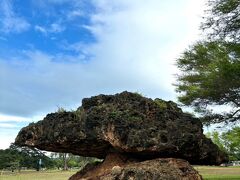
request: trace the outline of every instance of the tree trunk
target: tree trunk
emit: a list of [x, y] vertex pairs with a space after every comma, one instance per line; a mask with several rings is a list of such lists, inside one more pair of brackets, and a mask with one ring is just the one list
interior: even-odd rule
[[68, 170], [67, 159], [67, 153], [64, 153], [63, 156], [64, 166], [64, 170]]

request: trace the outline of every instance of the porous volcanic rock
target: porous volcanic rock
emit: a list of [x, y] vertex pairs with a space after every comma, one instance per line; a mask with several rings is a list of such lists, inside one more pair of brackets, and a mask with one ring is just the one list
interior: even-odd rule
[[131, 159], [131, 160], [126, 157], [122, 155], [114, 154], [109, 154], [103, 162], [102, 164], [95, 165], [87, 165], [84, 169], [72, 176], [69, 180], [78, 180], [82, 179], [87, 180], [129, 180], [127, 179], [134, 180], [201, 180], [202, 178], [194, 168], [186, 161], [181, 159], [167, 158], [159, 158], [151, 160], [141, 161]]
[[206, 138], [203, 134], [202, 125], [199, 119], [195, 118], [190, 115], [185, 113], [174, 103], [170, 101], [167, 102], [159, 99], [152, 100], [152, 99], [143, 97], [136, 93], [124, 92], [114, 95], [101, 95], [83, 99], [82, 106], [73, 112], [65, 112], [65, 111], [48, 114], [43, 120], [36, 123], [32, 123], [20, 131], [15, 141], [16, 145], [34, 147], [42, 150], [71, 153], [78, 155], [105, 158], [108, 153], [115, 152], [121, 153], [135, 158], [144, 160], [158, 158], [182, 158], [194, 164], [219, 164], [227, 160], [226, 155], [219, 150], [217, 146], [213, 144], [211, 140]]

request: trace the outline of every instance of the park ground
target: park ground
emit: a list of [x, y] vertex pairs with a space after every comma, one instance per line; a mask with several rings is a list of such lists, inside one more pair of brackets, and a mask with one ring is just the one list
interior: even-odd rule
[[211, 166], [194, 166], [194, 167], [202, 176], [204, 180], [240, 180], [240, 166], [231, 166], [227, 167]]
[[[67, 179], [77, 171], [78, 170], [64, 171], [57, 171], [51, 170], [53, 171], [38, 171], [40, 172], [34, 171], [21, 171], [20, 173], [16, 172], [12, 173], [12, 172], [5, 171], [1, 171], [0, 178], [0, 180], [65, 180]], [[204, 180], [240, 180], [240, 167], [226, 167], [206, 166], [194, 166], [195, 169], [199, 171], [199, 172], [202, 176]]]

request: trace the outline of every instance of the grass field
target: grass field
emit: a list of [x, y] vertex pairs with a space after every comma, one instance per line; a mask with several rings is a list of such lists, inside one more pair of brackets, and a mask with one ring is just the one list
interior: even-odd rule
[[209, 166], [194, 166], [194, 167], [202, 176], [204, 180], [240, 180], [240, 167], [227, 167]]
[[53, 171], [38, 171], [40, 172], [34, 171], [21, 171], [20, 173], [16, 172], [12, 173], [13, 172], [5, 172], [7, 171], [2, 172], [0, 176], [0, 180], [67, 180], [69, 177], [77, 172], [77, 170], [75, 171], [55, 171], [51, 170]]
[[[41, 172], [33, 171], [23, 171], [19, 173], [15, 172], [14, 173], [5, 171], [0, 172], [0, 180], [65, 180], [67, 179], [77, 171], [77, 170], [73, 171], [39, 171]], [[195, 169], [199, 171], [199, 172], [202, 176], [204, 180], [240, 180], [240, 167], [225, 167], [205, 166], [194, 166]]]

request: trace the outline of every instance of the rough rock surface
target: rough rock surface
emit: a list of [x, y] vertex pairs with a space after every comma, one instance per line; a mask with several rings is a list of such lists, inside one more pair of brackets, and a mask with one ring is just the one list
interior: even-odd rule
[[128, 179], [135, 180], [148, 180], [146, 179], [153, 180], [200, 180], [202, 179], [198, 172], [192, 168], [190, 164], [186, 161], [181, 159], [165, 158], [160, 158], [139, 162], [136, 160], [130, 160], [126, 157], [121, 155], [115, 154], [109, 154], [106, 158], [103, 163], [95, 166], [88, 165], [84, 169], [72, 176], [69, 180], [77, 180], [81, 179], [90, 180], [124, 180]]
[[168, 102], [158, 99], [152, 100], [135, 93], [124, 92], [114, 95], [101, 95], [89, 98], [83, 99], [82, 106], [73, 112], [58, 112], [49, 114], [41, 121], [31, 124], [20, 131], [15, 141], [17, 145], [35, 147], [42, 150], [71, 153], [84, 156], [89, 156], [101, 158], [105, 158], [108, 153], [115, 152], [120, 153], [140, 159], [167, 158], [167, 157], [184, 159], [194, 164], [219, 164], [227, 160], [226, 155], [221, 152], [212, 142], [203, 135], [202, 125], [199, 119], [194, 118], [190, 115], [185, 113], [174, 103], [170, 101]]

